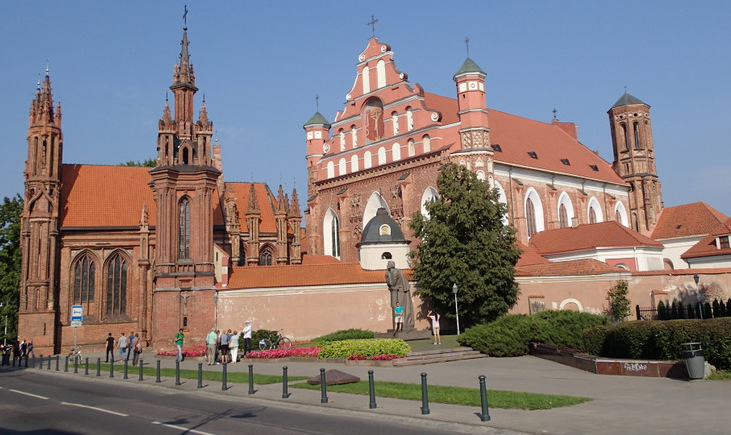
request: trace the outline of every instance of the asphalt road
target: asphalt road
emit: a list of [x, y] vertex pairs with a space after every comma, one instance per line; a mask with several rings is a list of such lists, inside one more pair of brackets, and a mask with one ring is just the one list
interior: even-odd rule
[[181, 391], [152, 387], [148, 385], [113, 383], [49, 375], [34, 369], [0, 373], [0, 433], [87, 434], [167, 434], [184, 433], [205, 435], [210, 434], [248, 433], [263, 434], [374, 434], [386, 432], [404, 434], [436, 434], [453, 433], [450, 428], [438, 422], [429, 422], [419, 425], [389, 417], [365, 418], [327, 408], [301, 407], [278, 407], [245, 398], [232, 398], [199, 393], [194, 395]]

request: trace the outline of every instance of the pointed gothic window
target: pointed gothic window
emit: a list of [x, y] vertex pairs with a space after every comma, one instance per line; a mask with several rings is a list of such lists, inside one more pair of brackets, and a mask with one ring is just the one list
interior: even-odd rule
[[589, 211], [589, 223], [594, 224], [592, 223], [597, 223], [597, 217], [594, 208], [590, 208]]
[[634, 138], [635, 148], [638, 149], [642, 148], [641, 145], [639, 135], [639, 125], [636, 121], [633, 125]]
[[624, 145], [626, 150], [630, 150], [630, 146], [627, 129], [625, 124], [624, 123], [619, 126], [621, 126], [622, 134], [624, 141]]
[[115, 254], [108, 264], [107, 269], [106, 311], [107, 315], [115, 315], [124, 314], [126, 310], [127, 271], [127, 263], [121, 255]]
[[559, 220], [560, 228], [565, 228], [569, 226], [568, 217], [568, 215], [565, 204], [561, 204], [559, 210]]
[[328, 209], [323, 222], [323, 232], [324, 254], [332, 256], [336, 258], [340, 256], [339, 235], [339, 224], [338, 217], [332, 209]]
[[74, 271], [74, 303], [81, 304], [95, 301], [94, 300], [95, 282], [95, 265], [93, 261], [88, 255], [84, 255], [76, 264]]
[[268, 266], [272, 265], [272, 255], [270, 251], [266, 250], [264, 250], [261, 254], [260, 256], [259, 263], [260, 266]]
[[529, 197], [526, 202], [526, 216], [528, 236], [529, 238], [533, 236], [536, 232], [536, 223], [535, 208], [532, 200]]
[[179, 204], [179, 258], [190, 258], [190, 204], [188, 198], [183, 198]]

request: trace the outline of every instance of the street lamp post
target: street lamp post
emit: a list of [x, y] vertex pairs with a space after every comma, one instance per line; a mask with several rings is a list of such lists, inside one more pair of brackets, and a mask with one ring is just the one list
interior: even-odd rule
[[693, 278], [695, 282], [697, 291], [697, 301], [699, 309], [699, 318], [703, 320], [703, 307], [701, 301], [702, 301], [702, 297], [700, 291], [699, 283], [700, 279], [698, 273], [694, 274]]
[[214, 329], [218, 330], [217, 319], [217, 307], [218, 297], [218, 292], [216, 291], [213, 296], [214, 302]]
[[[3, 347], [5, 348], [7, 345], [7, 338], [8, 320], [8, 316], [9, 315], [5, 314], [4, 336], [3, 339]], [[5, 303], [1, 302], [0, 302], [0, 310], [4, 309]]]
[[456, 322], [457, 328], [457, 334], [459, 337], [460, 333], [459, 320], [458, 308], [457, 295], [458, 291], [458, 287], [456, 283], [454, 283], [452, 287], [452, 291], [454, 295], [455, 301]]

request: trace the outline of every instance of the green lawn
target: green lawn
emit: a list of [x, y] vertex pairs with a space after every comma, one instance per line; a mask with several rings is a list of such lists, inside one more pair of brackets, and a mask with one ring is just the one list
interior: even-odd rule
[[[487, 390], [487, 395], [489, 406], [499, 408], [513, 408], [531, 410], [549, 409], [559, 407], [574, 405], [590, 401], [590, 398], [568, 396], [528, 393], [497, 390]], [[428, 385], [428, 396], [429, 402], [481, 407], [481, 401], [479, 389]], [[412, 400], [421, 400], [421, 384], [415, 384], [375, 381], [374, 386], [376, 396]], [[328, 386], [327, 391], [365, 395], [369, 394], [368, 381], [361, 381], [356, 383]], [[310, 385], [303, 382], [291, 384], [292, 388], [320, 389], [320, 385]]]
[[433, 345], [433, 336], [427, 339], [417, 340], [410, 340], [406, 342], [411, 346], [411, 350], [416, 352], [421, 351], [426, 351], [442, 349], [451, 349], [461, 347], [456, 340], [458, 335], [441, 335], [441, 345]]

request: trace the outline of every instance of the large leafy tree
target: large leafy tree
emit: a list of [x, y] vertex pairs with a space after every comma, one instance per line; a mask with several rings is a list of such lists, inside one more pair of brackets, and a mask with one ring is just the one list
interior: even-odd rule
[[23, 199], [17, 194], [13, 199], [5, 197], [0, 207], [0, 303], [4, 304], [0, 312], [0, 333], [4, 333], [6, 315], [8, 320], [8, 337], [3, 337], [9, 344], [17, 335], [17, 322], [21, 260], [20, 237], [20, 219], [23, 206]]
[[415, 277], [419, 284], [419, 293], [432, 301], [436, 310], [449, 317], [455, 317], [453, 283], [458, 285], [458, 306], [461, 325], [469, 326], [492, 321], [505, 314], [517, 302], [518, 286], [514, 278], [515, 266], [520, 254], [513, 229], [503, 224], [502, 218], [506, 212], [506, 206], [499, 202], [497, 190], [490, 188], [489, 184], [478, 179], [472, 171], [454, 164], [447, 164], [442, 169], [437, 181], [439, 197], [428, 202], [425, 206], [429, 217], [425, 217], [419, 212], [414, 213], [411, 224], [414, 234], [422, 240], [413, 254]]

